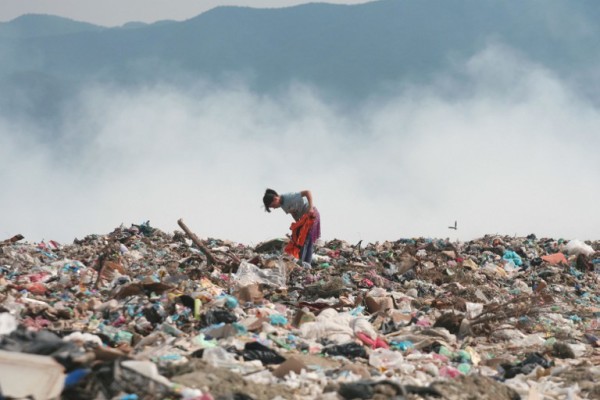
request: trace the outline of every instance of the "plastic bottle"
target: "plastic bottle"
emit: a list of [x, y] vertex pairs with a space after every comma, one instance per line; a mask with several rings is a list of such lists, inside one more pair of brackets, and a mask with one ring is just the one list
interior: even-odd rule
[[198, 298], [194, 299], [194, 318], [195, 320], [199, 320], [200, 318], [200, 313], [202, 305], [202, 301]]

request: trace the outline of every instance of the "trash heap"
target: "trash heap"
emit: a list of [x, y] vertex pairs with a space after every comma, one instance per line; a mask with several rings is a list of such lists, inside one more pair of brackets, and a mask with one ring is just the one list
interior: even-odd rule
[[311, 269], [281, 253], [286, 241], [279, 238], [253, 247], [216, 239], [199, 240], [180, 220], [184, 232], [165, 233], [146, 224], [119, 227], [108, 235], [91, 235], [67, 245], [54, 242], [28, 243], [19, 235], [0, 243], [0, 398], [67, 399], [456, 399], [600, 399], [600, 242], [529, 237], [487, 236], [467, 242], [420, 238], [362, 245], [336, 240], [318, 243]]

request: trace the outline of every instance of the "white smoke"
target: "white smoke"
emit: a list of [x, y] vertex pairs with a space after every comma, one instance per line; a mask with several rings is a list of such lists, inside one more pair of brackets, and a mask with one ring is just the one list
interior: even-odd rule
[[[280, 96], [259, 95], [238, 84], [218, 88], [198, 82], [198, 90], [182, 92], [166, 86], [128, 92], [114, 87], [92, 87], [79, 99], [80, 107], [66, 116], [61, 141], [50, 146], [34, 140], [37, 133], [7, 117], [0, 121], [0, 179], [2, 183], [0, 240], [21, 232], [30, 242], [45, 239], [67, 241], [93, 233], [108, 233], [115, 227], [150, 220], [151, 225], [169, 232], [175, 230], [180, 216], [199, 236], [227, 239], [251, 244], [286, 234], [292, 218], [277, 209], [269, 215], [262, 210], [262, 196], [267, 186], [282, 192], [311, 189], [322, 217], [324, 239], [340, 238], [351, 242], [385, 240], [419, 236], [469, 239], [489, 233], [596, 239], [600, 236], [600, 213], [596, 210], [600, 191], [600, 112], [595, 106], [550, 72], [501, 45], [492, 45], [429, 85], [400, 88], [395, 96], [370, 100], [353, 113], [325, 101], [316, 90], [297, 84]], [[447, 230], [457, 219], [458, 231]]]

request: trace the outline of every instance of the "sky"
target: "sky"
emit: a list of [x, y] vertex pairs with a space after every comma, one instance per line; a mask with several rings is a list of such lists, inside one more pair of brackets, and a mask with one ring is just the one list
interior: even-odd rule
[[[29, 241], [50, 240], [68, 242], [92, 233], [106, 234], [121, 224], [128, 226], [150, 220], [150, 224], [172, 234], [180, 217], [197, 235], [253, 244], [286, 235], [293, 219], [278, 209], [266, 214], [261, 200], [266, 187], [283, 193], [310, 189], [322, 217], [323, 239], [372, 242], [417, 237], [469, 240], [488, 234], [547, 237], [584, 240], [600, 238], [600, 216], [597, 205], [600, 194], [600, 110], [567, 81], [501, 43], [491, 43], [470, 58], [459, 62], [428, 84], [399, 86], [389, 97], [368, 99], [351, 113], [322, 97], [317, 89], [298, 82], [276, 95], [257, 95], [240, 78], [218, 87], [199, 80], [185, 90], [160, 85], [131, 91], [109, 86], [90, 87], [75, 100], [79, 107], [64, 114], [62, 137], [50, 146], [39, 141], [39, 128], [0, 114], [0, 181], [2, 185], [0, 240], [21, 232]], [[457, 220], [458, 231], [447, 229]]]
[[189, 19], [215, 7], [229, 5], [259, 8], [273, 8], [286, 7], [305, 3], [324, 2], [334, 4], [356, 4], [369, 2], [369, 0], [338, 0], [316, 1], [294, 0], [140, 0], [1, 0], [0, 13], [0, 22], [6, 22], [24, 14], [47, 14], [60, 16], [83, 22], [87, 22], [107, 27], [120, 26], [128, 22], [143, 22], [150, 23], [162, 20], [175, 20], [179, 21]]

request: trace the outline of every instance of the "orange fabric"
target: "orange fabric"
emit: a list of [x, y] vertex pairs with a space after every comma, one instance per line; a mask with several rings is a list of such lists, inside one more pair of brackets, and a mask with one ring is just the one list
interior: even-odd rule
[[568, 264], [568, 262], [564, 254], [560, 253], [555, 253], [550, 255], [542, 256], [541, 259], [547, 262], [552, 265], [561, 264]]
[[312, 214], [306, 213], [297, 221], [291, 224], [290, 228], [292, 231], [292, 235], [291, 239], [288, 243], [284, 249], [286, 253], [291, 255], [296, 258], [300, 258], [300, 251], [304, 244], [312, 226], [314, 222], [315, 218]]

